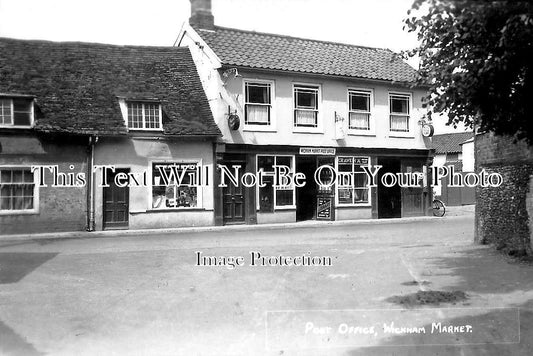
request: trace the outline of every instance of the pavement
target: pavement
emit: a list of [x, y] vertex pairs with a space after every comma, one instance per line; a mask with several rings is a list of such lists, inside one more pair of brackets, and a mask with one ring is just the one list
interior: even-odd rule
[[[211, 231], [113, 236], [0, 240], [0, 355], [531, 355], [533, 351], [533, 266], [511, 260], [488, 247], [473, 244], [473, 214], [462, 215], [383, 223], [334, 224], [315, 226], [253, 228], [249, 231], [220, 229]], [[322, 256], [331, 258], [332, 266], [250, 266], [250, 252], [273, 257], [272, 263], [281, 256]], [[197, 266], [197, 254], [225, 258], [226, 266]], [[244, 258], [243, 266], [230, 267], [230, 256]]]

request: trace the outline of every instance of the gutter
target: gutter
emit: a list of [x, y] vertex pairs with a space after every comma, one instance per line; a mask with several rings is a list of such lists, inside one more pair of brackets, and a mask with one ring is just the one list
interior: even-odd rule
[[94, 173], [95, 150], [95, 146], [98, 140], [98, 136], [89, 136], [88, 149], [87, 175], [88, 179], [87, 194], [87, 205], [89, 208], [87, 214], [87, 232], [95, 231], [95, 194]]

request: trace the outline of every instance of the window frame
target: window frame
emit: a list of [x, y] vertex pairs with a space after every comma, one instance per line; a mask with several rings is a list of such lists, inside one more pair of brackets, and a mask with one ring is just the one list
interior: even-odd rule
[[[376, 126], [373, 109], [375, 104], [374, 99], [374, 90], [370, 88], [349, 87], [347, 91], [347, 95], [348, 129], [348, 134], [355, 135], [367, 135], [371, 136], [375, 135], [375, 126]], [[355, 93], [369, 94], [369, 111], [366, 112], [357, 110], [351, 110], [351, 94]], [[367, 131], [366, 129], [352, 128], [350, 125], [350, 115], [352, 112], [357, 113], [367, 113], [369, 116], [369, 128]]]
[[194, 207], [173, 207], [153, 208], [153, 190], [154, 186], [153, 181], [153, 164], [167, 164], [171, 165], [176, 164], [195, 164], [198, 168], [198, 166], [203, 167], [201, 158], [196, 159], [192, 158], [190, 159], [177, 160], [159, 159], [149, 160], [148, 165], [149, 169], [148, 170], [149, 188], [147, 192], [148, 196], [148, 206], [147, 211], [156, 211], [160, 212], [171, 211], [186, 211], [193, 210], [204, 209], [203, 194], [203, 188], [204, 188], [201, 184], [196, 187], [197, 191], [197, 205]]
[[[292, 124], [293, 132], [298, 133], [322, 133], [322, 114], [321, 110], [322, 102], [322, 85], [317, 83], [293, 82], [292, 85]], [[296, 90], [298, 87], [306, 89], [316, 89], [317, 94], [316, 105], [316, 109], [312, 109], [298, 108], [296, 104]], [[296, 126], [296, 110], [309, 111], [316, 112], [316, 126]]]
[[[135, 131], [163, 131], [162, 114], [162, 107], [161, 103], [157, 101], [143, 100], [125, 100], [126, 112], [126, 126], [128, 130]], [[134, 128], [130, 127], [129, 115], [130, 111], [129, 104], [142, 104], [142, 127], [138, 128]], [[159, 128], [146, 128], [146, 122], [145, 105], [158, 105], [158, 110], [159, 116], [158, 120]]]
[[[243, 106], [243, 119], [244, 124], [243, 129], [245, 131], [276, 131], [275, 108], [275, 81], [273, 80], [252, 78], [246, 78], [242, 80]], [[246, 89], [248, 84], [265, 84], [269, 85], [270, 91], [270, 104], [247, 103]], [[247, 111], [247, 104], [255, 105], [268, 106], [270, 107], [269, 114], [269, 124], [251, 123], [246, 123]]]
[[[295, 155], [285, 154], [277, 154], [273, 155], [265, 154], [256, 154], [255, 163], [256, 169], [258, 170], [259, 157], [274, 157], [274, 165], [278, 164], [277, 163], [277, 157], [290, 157], [292, 165], [291, 169], [291, 173], [294, 175], [296, 173], [296, 169], [295, 165], [296, 163], [295, 159]], [[274, 203], [273, 207], [275, 212], [279, 210], [292, 210], [296, 209], [296, 187], [292, 183], [293, 199], [293, 204], [289, 205], [277, 206], [277, 197], [276, 192], [280, 188], [273, 188], [273, 197]], [[260, 212], [259, 189], [261, 188], [257, 186], [256, 189], [256, 211], [259, 213], [263, 213], [267, 214], [270, 212]]]
[[[402, 92], [390, 91], [388, 94], [388, 105], [389, 109], [388, 116], [389, 117], [388, 122], [388, 129], [391, 136], [398, 136], [403, 137], [408, 136], [412, 136], [412, 112], [413, 106], [412, 93], [406, 92]], [[392, 105], [391, 100], [393, 96], [399, 97], [403, 97], [408, 99], [408, 104], [407, 108], [408, 112], [407, 114], [401, 113], [397, 113], [392, 111]], [[407, 117], [407, 122], [408, 130], [406, 131], [392, 130], [391, 126], [392, 122], [392, 115], [397, 116], [402, 116]]]
[[[372, 202], [371, 187], [369, 187], [367, 183], [368, 194], [367, 192], [368, 198], [368, 202], [354, 202], [352, 197], [352, 203], [347, 204], [339, 202], [339, 186], [338, 182], [335, 182], [335, 203], [337, 207], [372, 207]], [[335, 168], [336, 172], [339, 172], [339, 158], [353, 158], [351, 159], [359, 158], [363, 158], [368, 160], [367, 167], [371, 167], [371, 156], [359, 156], [341, 155], [335, 157]], [[354, 165], [356, 164], [352, 161], [352, 172], [354, 172]], [[356, 189], [362, 189], [358, 188], [352, 187], [354, 188], [349, 188], [353, 191]], [[349, 189], [347, 188], [341, 188], [344, 189]]]
[[38, 170], [31, 171], [31, 165], [0, 165], [0, 172], [3, 170], [29, 170], [33, 175], [33, 182], [34, 186], [33, 193], [33, 209], [11, 210], [0, 210], [0, 216], [19, 215], [32, 215], [41, 213], [40, 212], [39, 204], [40, 200], [39, 195], [40, 188], [39, 190]]
[[[24, 129], [33, 128], [35, 122], [34, 111], [34, 107], [35, 101], [34, 97], [20, 96], [0, 96], [0, 100], [9, 100], [10, 102], [11, 120], [12, 124], [8, 124], [0, 123], [0, 128], [5, 128]], [[14, 122], [15, 121], [14, 114], [15, 114], [14, 107], [14, 99], [26, 99], [30, 101], [30, 125], [15, 125]]]

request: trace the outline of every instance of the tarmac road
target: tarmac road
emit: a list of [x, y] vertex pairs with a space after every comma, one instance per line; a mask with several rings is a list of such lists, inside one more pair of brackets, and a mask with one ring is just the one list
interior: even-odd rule
[[[487, 247], [473, 244], [473, 214], [460, 216], [365, 223], [280, 227], [242, 229], [222, 229], [214, 231], [76, 238], [0, 240], [0, 354], [13, 355], [426, 355], [533, 355], [533, 266], [514, 262]], [[273, 265], [300, 256], [330, 257], [331, 266], [250, 266], [251, 251], [276, 258], [269, 260]], [[197, 266], [198, 254], [224, 262], [226, 266]], [[240, 257], [243, 265], [230, 268], [231, 257]], [[440, 304], [431, 303], [443, 295], [445, 301]], [[449, 303], [452, 296], [464, 297]]]

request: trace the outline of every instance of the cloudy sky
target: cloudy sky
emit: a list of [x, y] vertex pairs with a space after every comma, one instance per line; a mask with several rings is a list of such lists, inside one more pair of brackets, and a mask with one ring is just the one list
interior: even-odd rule
[[[187, 21], [190, 15], [190, 0], [0, 0], [0, 36], [25, 39], [41, 39], [57, 41], [78, 41], [140, 45], [173, 45], [183, 22]], [[395, 52], [416, 47], [416, 36], [402, 30], [404, 16], [414, 0], [212, 0], [213, 12], [216, 25], [252, 30], [376, 47], [390, 48]], [[443, 131], [438, 124], [438, 133]]]

